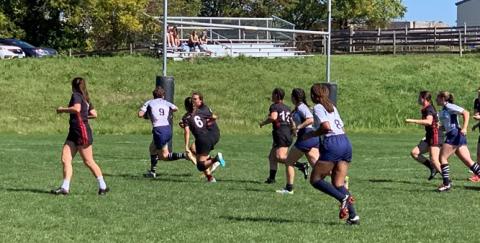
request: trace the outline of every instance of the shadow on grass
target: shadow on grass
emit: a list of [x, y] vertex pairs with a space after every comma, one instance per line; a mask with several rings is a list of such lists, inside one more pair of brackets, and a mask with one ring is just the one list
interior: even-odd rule
[[276, 223], [280, 224], [285, 223], [301, 223], [314, 224], [335, 225], [339, 225], [343, 223], [339, 221], [319, 222], [321, 221], [309, 220], [300, 220], [288, 219], [272, 217], [249, 217], [227, 216], [220, 216], [221, 219], [225, 219], [230, 221], [245, 222], [255, 222]]
[[217, 181], [222, 182], [233, 183], [250, 184], [263, 184], [262, 182], [253, 180], [249, 180], [235, 179], [220, 179]]
[[467, 190], [480, 191], [480, 186], [463, 186], [463, 188]]
[[6, 188], [5, 190], [9, 192], [27, 192], [41, 194], [51, 194], [50, 190], [39, 189], [31, 188]]

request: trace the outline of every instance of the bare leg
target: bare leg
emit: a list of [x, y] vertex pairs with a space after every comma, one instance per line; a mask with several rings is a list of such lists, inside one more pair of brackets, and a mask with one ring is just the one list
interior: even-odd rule
[[62, 152], [61, 159], [63, 167], [63, 179], [69, 181], [71, 181], [72, 175], [73, 177], [73, 172], [72, 161], [75, 156], [77, 152], [77, 149], [74, 143], [70, 141], [66, 141], [63, 147]]
[[100, 168], [94, 160], [93, 157], [93, 153], [92, 146], [90, 145], [86, 146], [79, 146], [77, 147], [80, 154], [82, 158], [84, 163], [90, 170], [94, 176], [98, 178], [99, 177], [103, 176]]

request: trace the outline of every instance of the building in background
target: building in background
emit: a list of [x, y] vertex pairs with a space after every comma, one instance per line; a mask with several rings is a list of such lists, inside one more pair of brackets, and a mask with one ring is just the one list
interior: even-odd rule
[[438, 27], [436, 28], [445, 27], [449, 27], [448, 24], [441, 21], [392, 21], [390, 24], [389, 28], [396, 29], [404, 28], [407, 27], [411, 29], [427, 28], [431, 28]]
[[463, 1], [459, 1], [456, 3], [457, 9], [457, 26], [462, 26], [465, 24], [468, 26], [480, 26], [480, 0], [461, 0]]

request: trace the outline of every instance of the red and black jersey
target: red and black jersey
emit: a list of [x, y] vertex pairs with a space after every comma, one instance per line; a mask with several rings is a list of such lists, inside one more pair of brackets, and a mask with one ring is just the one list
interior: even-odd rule
[[211, 133], [219, 133], [219, 129], [217, 125], [215, 120], [213, 119], [213, 115], [210, 109], [205, 104], [203, 106], [196, 110], [192, 113], [186, 113], [182, 119], [183, 126], [188, 126], [196, 139], [201, 136]]
[[79, 114], [70, 114], [70, 118], [69, 122], [71, 126], [77, 126], [83, 123], [83, 124], [87, 124], [88, 123], [88, 119], [89, 111], [95, 108], [93, 106], [92, 104], [87, 102], [82, 94], [78, 92], [73, 92], [69, 103], [69, 107], [71, 107], [76, 104], [81, 104], [81, 109]]
[[286, 128], [290, 129], [290, 121], [291, 111], [289, 107], [282, 103], [275, 103], [270, 106], [269, 110], [269, 114], [274, 113], [272, 112], [277, 112], [278, 115], [276, 120], [272, 122], [272, 127], [274, 131], [282, 128]]
[[425, 136], [428, 141], [429, 145], [437, 145], [440, 143], [439, 138], [439, 121], [438, 116], [436, 110], [433, 105], [428, 105], [421, 110], [422, 118], [422, 119], [426, 119], [429, 115], [431, 115], [433, 119], [432, 121], [432, 125], [429, 125], [425, 126], [426, 135]]

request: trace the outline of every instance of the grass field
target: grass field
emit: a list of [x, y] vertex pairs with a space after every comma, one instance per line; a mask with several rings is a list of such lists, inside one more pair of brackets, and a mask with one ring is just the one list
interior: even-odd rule
[[[361, 226], [345, 226], [338, 218], [338, 205], [334, 200], [315, 190], [297, 175], [295, 195], [286, 196], [276, 195], [274, 191], [284, 185], [283, 168], [278, 172], [276, 185], [262, 184], [267, 175], [266, 155], [270, 144], [269, 135], [224, 135], [217, 149], [223, 151], [228, 162], [227, 167], [218, 169], [216, 184], [206, 184], [190, 162], [183, 161], [159, 164], [160, 176], [153, 180], [141, 177], [148, 165], [146, 149], [151, 137], [145, 135], [96, 135], [95, 142], [96, 157], [112, 190], [106, 197], [98, 197], [96, 181], [78, 159], [74, 164], [74, 176], [70, 196], [55, 196], [48, 194], [48, 190], [58, 186], [61, 180], [60, 151], [65, 135], [2, 135], [0, 142], [0, 242], [69, 242], [73, 241], [92, 242], [163, 242], [167, 241], [184, 242], [244, 242], [248, 241], [295, 242], [471, 242], [478, 240], [477, 226], [480, 207], [478, 203], [480, 186], [466, 181], [469, 175], [466, 168], [456, 159], [451, 159], [454, 188], [450, 193], [439, 194], [433, 191], [441, 180], [426, 181], [427, 171], [408, 157], [408, 152], [423, 134], [419, 127], [416, 133], [399, 134], [394, 136], [359, 133], [350, 134], [354, 149], [354, 159], [351, 170], [351, 190], [357, 199], [357, 210], [362, 219]], [[474, 147], [475, 133], [468, 136]], [[179, 149], [180, 136], [176, 136], [176, 145]]]

